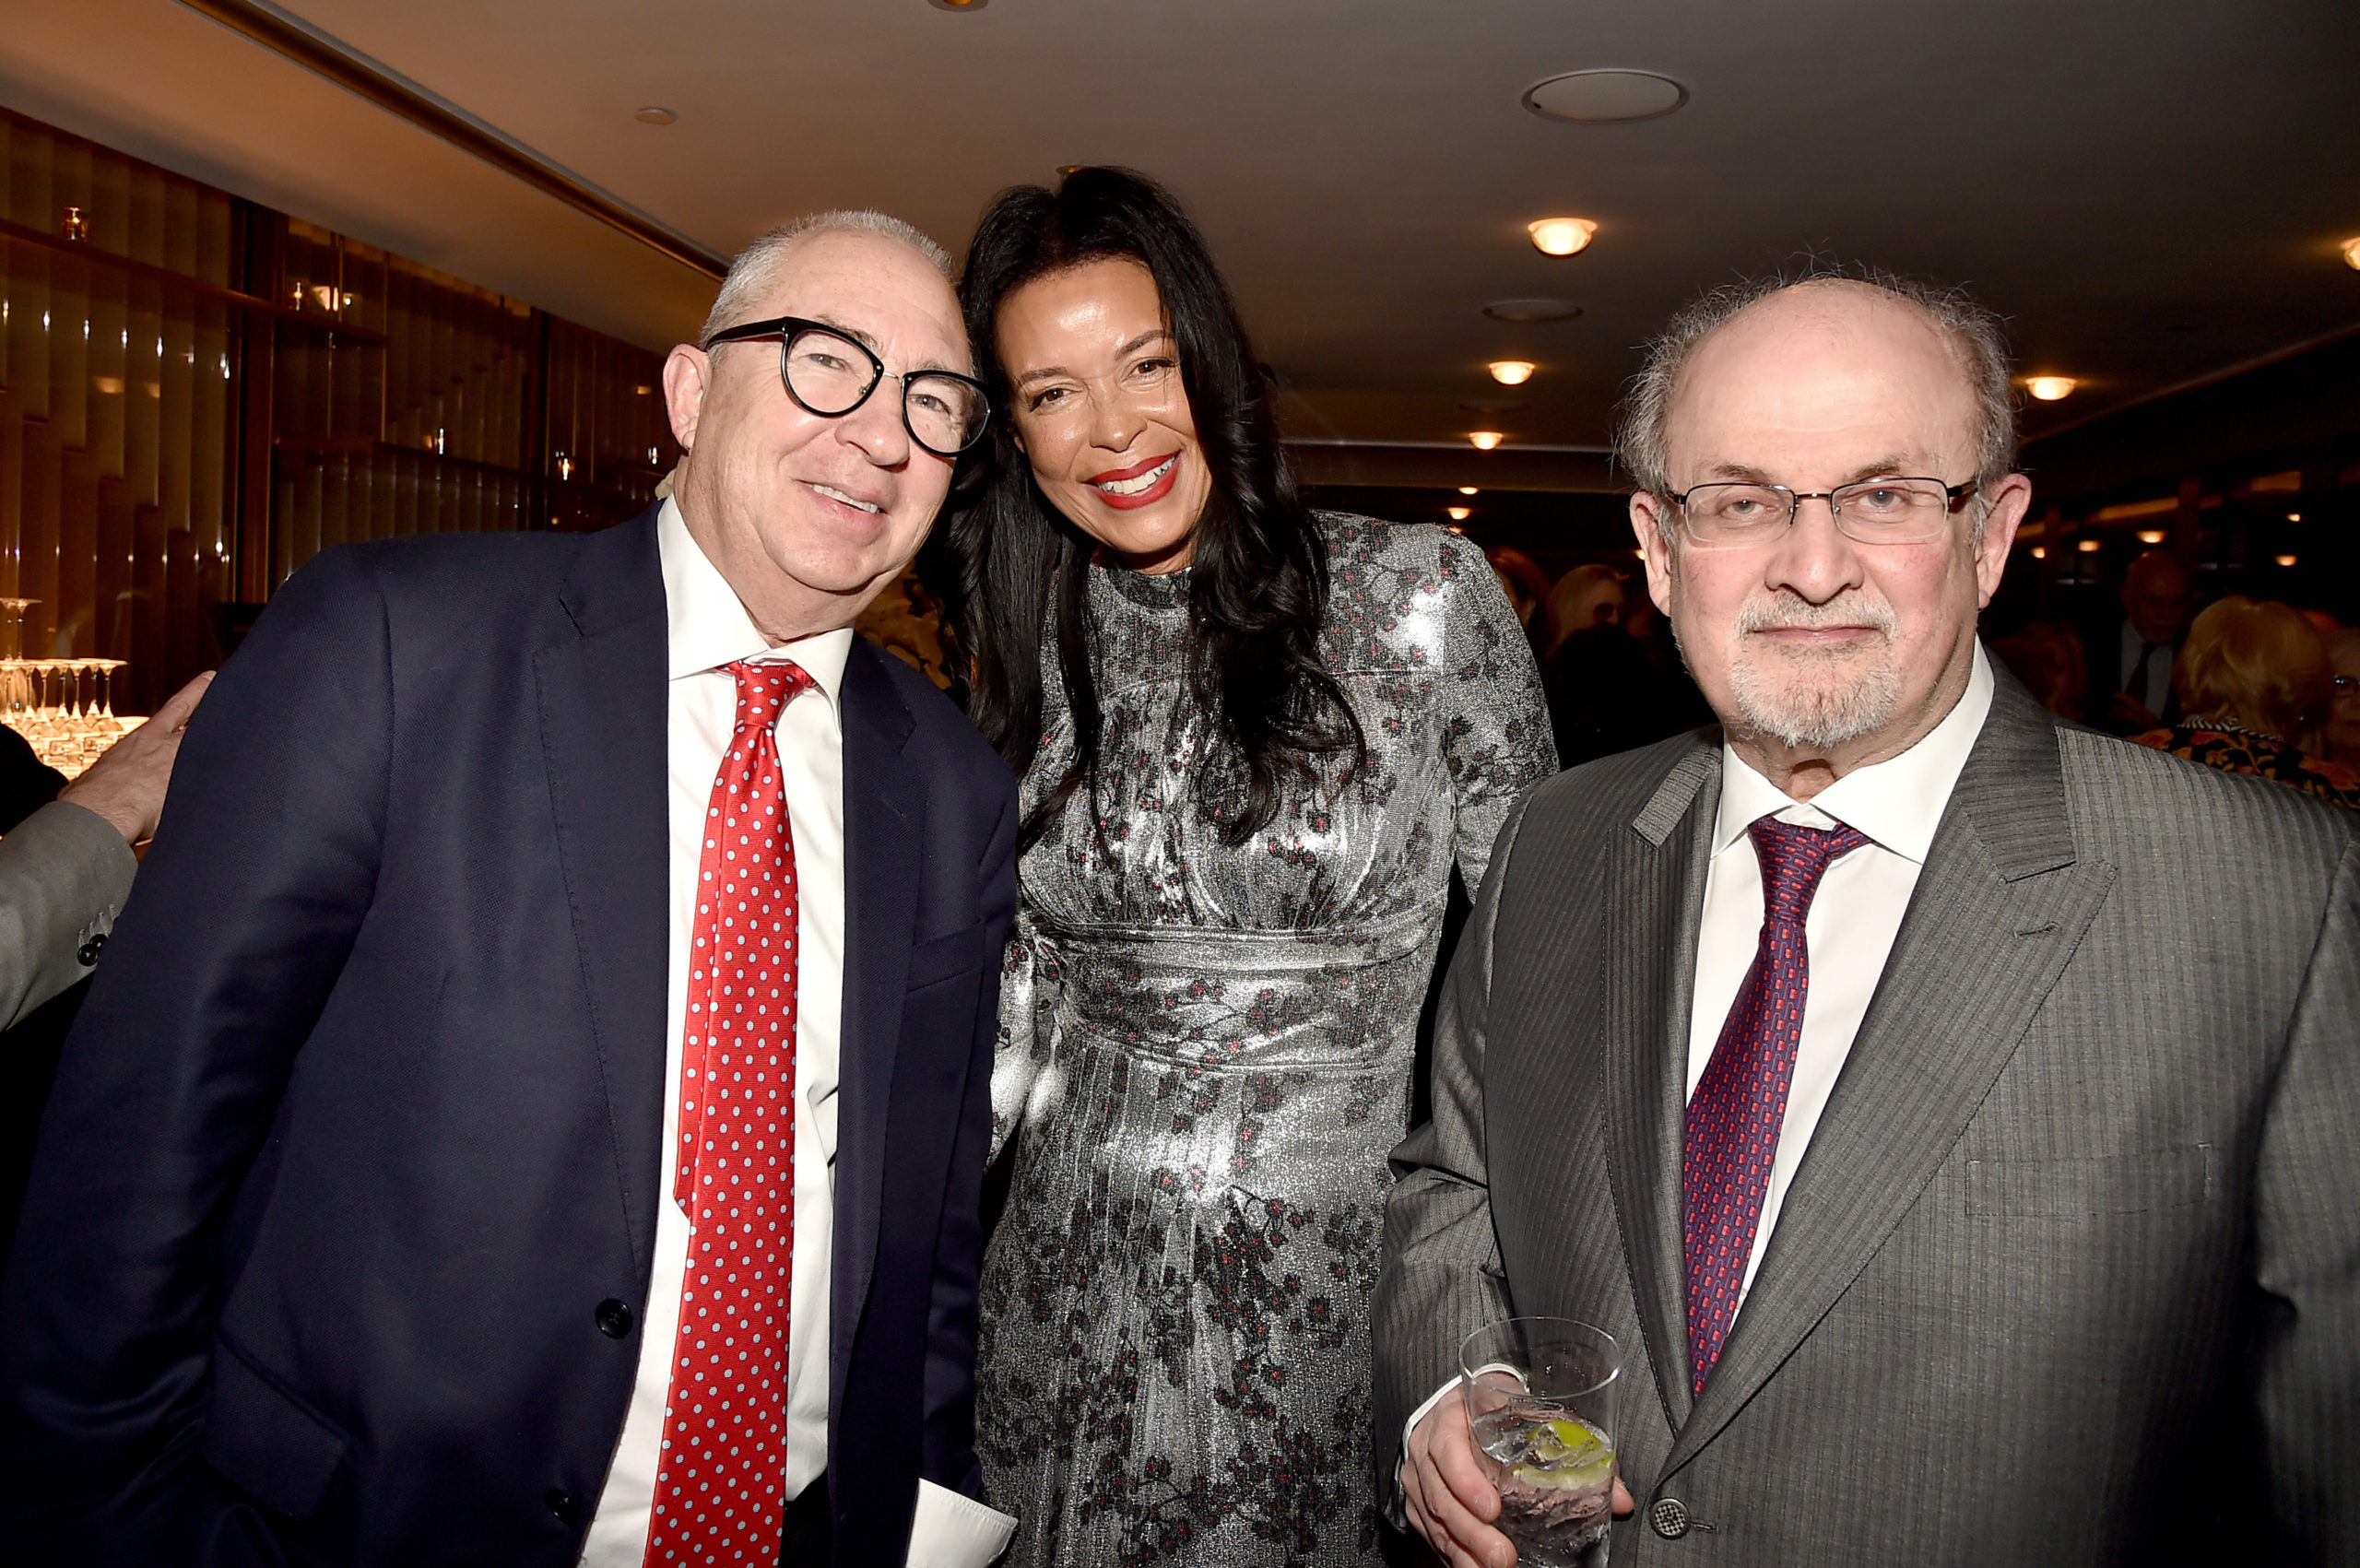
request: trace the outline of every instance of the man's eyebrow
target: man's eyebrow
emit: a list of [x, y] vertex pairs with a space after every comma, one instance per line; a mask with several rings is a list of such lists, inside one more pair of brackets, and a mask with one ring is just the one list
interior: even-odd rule
[[[884, 356], [881, 342], [869, 333], [830, 318], [815, 317], [810, 319], [831, 331], [860, 343], [881, 360]], [[966, 373], [935, 357], [908, 367], [912, 372], [942, 371], [962, 375]]]
[[816, 317], [810, 319], [832, 332], [859, 343], [882, 358], [881, 343], [872, 335], [859, 328], [848, 325], [829, 318]]
[[[1138, 336], [1118, 347], [1115, 357], [1118, 360], [1127, 357], [1160, 340], [1173, 340], [1173, 336], [1168, 329], [1160, 326]], [[1013, 384], [1019, 391], [1039, 382], [1072, 376], [1073, 372], [1062, 366], [1049, 366], [1030, 370], [1014, 379]]]
[[[1911, 459], [1896, 454], [1857, 467], [1847, 477], [1835, 482], [1835, 489], [1871, 478], [1910, 477]], [[1773, 486], [1785, 486], [1785, 481], [1772, 477], [1767, 471], [1749, 465], [1723, 463], [1712, 466], [1707, 472], [1711, 479]]]

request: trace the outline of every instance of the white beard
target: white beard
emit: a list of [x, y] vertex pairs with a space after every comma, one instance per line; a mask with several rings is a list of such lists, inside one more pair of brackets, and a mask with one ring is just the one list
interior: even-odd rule
[[1901, 698], [1901, 672], [1894, 643], [1895, 619], [1888, 606], [1849, 594], [1819, 607], [1790, 602], [1749, 603], [1739, 614], [1733, 642], [1745, 651], [1747, 634], [1769, 629], [1866, 623], [1882, 632], [1884, 641], [1869, 651], [1869, 667], [1855, 674], [1844, 667], [1862, 656], [1851, 650], [1766, 652], [1758, 648], [1731, 658], [1729, 672], [1729, 688], [1743, 726], [1796, 749], [1828, 751], [1882, 729], [1891, 723]]

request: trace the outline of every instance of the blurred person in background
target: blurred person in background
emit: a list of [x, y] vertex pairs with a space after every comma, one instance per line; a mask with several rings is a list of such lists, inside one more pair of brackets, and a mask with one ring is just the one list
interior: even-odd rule
[[1988, 644], [1989, 652], [2000, 658], [2048, 712], [2069, 719], [2080, 721], [2088, 678], [2087, 661], [2079, 631], [2069, 624], [2035, 620]]
[[2191, 625], [2175, 669], [2176, 691], [2184, 717], [2169, 727], [2157, 727], [2134, 737], [2141, 743], [2228, 772], [2256, 775], [2293, 785], [2337, 806], [2360, 811], [2360, 772], [2307, 751], [2302, 744], [2309, 729], [2330, 715], [2335, 676], [2326, 645], [2305, 616], [2283, 604], [2231, 595], [2208, 607]]
[[1638, 747], [1712, 722], [1712, 715], [1690, 678], [1663, 620], [1645, 595], [1626, 596], [1623, 580], [1613, 568], [1594, 564], [1575, 568], [1561, 578], [1552, 595], [1563, 633], [1541, 667], [1561, 766], [1568, 767]]
[[1620, 623], [1625, 607], [1626, 589], [1622, 576], [1611, 567], [1593, 563], [1575, 567], [1561, 576], [1550, 591], [1548, 604], [1554, 629], [1549, 651], [1553, 652], [1570, 636], [1598, 625]]
[[1485, 558], [1499, 579], [1537, 660], [1552, 646], [1559, 635], [1551, 610], [1551, 587], [1546, 574], [1528, 553], [1513, 547], [1496, 546], [1485, 549]]
[[2092, 626], [2084, 635], [2090, 671], [2089, 698], [2083, 710], [2092, 725], [2114, 734], [2129, 735], [2172, 723], [2178, 715], [2171, 672], [2195, 602], [2189, 571], [2166, 547], [2143, 551], [2130, 563], [2119, 595], [2122, 619]]
[[2328, 719], [2321, 727], [2321, 749], [2329, 760], [2339, 765], [2360, 772], [2360, 628], [2340, 628], [2326, 639], [2332, 669], [2332, 692]]

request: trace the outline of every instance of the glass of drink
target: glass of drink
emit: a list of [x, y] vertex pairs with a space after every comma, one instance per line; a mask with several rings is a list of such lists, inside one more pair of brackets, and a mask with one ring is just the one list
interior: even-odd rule
[[1615, 1339], [1595, 1326], [1571, 1319], [1521, 1316], [1487, 1326], [1468, 1337], [1460, 1349], [1461, 1388], [1481, 1462], [1502, 1497], [1496, 1527], [1516, 1545], [1521, 1568], [1606, 1568], [1612, 1487], [1616, 1474], [1615, 1423], [1621, 1362]]

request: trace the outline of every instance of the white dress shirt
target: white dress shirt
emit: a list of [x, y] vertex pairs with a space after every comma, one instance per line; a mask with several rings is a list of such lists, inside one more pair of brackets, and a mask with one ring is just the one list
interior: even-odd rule
[[[793, 1500], [826, 1468], [830, 1394], [829, 1310], [845, 925], [841, 684], [854, 633], [845, 628], [772, 647], [689, 532], [675, 501], [666, 500], [657, 521], [657, 539], [667, 605], [669, 897], [664, 1149], [678, 1139], [678, 1086], [702, 829], [713, 785], [734, 730], [738, 699], [730, 662], [793, 661], [818, 687], [785, 704], [775, 725], [797, 884], [794, 1202], [785, 1494]], [[586, 1568], [642, 1568], [690, 1229], [667, 1179], [662, 1185], [637, 1383], [582, 1561]], [[907, 1561], [911, 1568], [981, 1568], [1004, 1547], [1014, 1522], [962, 1495], [923, 1480]]]
[[[1764, 816], [1813, 828], [1853, 827], [1871, 842], [1835, 861], [1825, 872], [1805, 921], [1809, 975], [1801, 1035], [1786, 1112], [1739, 1299], [1741, 1311], [1792, 1179], [1808, 1148], [1877, 985], [1952, 793], [1989, 711], [1994, 685], [1984, 650], [1976, 643], [1967, 688], [1951, 712], [1912, 747], [1890, 760], [1852, 771], [1805, 803], [1796, 802], [1723, 744], [1722, 778], [1701, 918], [1687, 1048], [1686, 1095], [1693, 1097], [1757, 949], [1764, 910], [1760, 865], [1747, 829]], [[1436, 1390], [1404, 1423], [1405, 1451], [1410, 1432], [1457, 1384]]]
[[1967, 690], [1933, 730], [1894, 758], [1855, 770], [1823, 789], [1809, 804], [1796, 803], [1724, 744], [1722, 781], [1699, 931], [1687, 1054], [1687, 1093], [1693, 1097], [1758, 948], [1764, 906], [1759, 862], [1747, 829], [1764, 816], [1815, 828], [1849, 825], [1871, 842], [1835, 861], [1825, 873], [1806, 917], [1809, 977], [1800, 1045], [1783, 1124], [1740, 1294], [1740, 1312], [1787, 1194], [1866, 1013], [1958, 777], [1988, 713], [1994, 683], [1981, 644], [1976, 644]]

